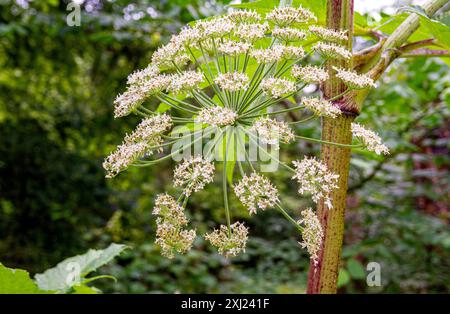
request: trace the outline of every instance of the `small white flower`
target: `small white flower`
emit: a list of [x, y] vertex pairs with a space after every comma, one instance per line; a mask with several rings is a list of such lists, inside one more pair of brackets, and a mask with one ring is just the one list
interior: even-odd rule
[[158, 217], [156, 221], [157, 226], [155, 243], [161, 248], [161, 254], [166, 257], [170, 259], [174, 258], [175, 252], [181, 253], [185, 253], [190, 250], [195, 239], [196, 235], [196, 230], [188, 230], [181, 228], [178, 226], [165, 219]]
[[140, 85], [144, 84], [144, 82], [156, 76], [160, 73], [160, 71], [158, 67], [152, 64], [150, 64], [145, 68], [141, 70], [136, 71], [132, 73], [128, 76], [127, 83], [129, 85]]
[[199, 156], [186, 159], [182, 162], [178, 164], [174, 171], [174, 186], [179, 187], [184, 187], [183, 192], [186, 196], [190, 196], [192, 192], [196, 192], [203, 189], [205, 185], [213, 181], [215, 168], [213, 163], [209, 161], [203, 159]]
[[172, 75], [169, 86], [167, 87], [167, 91], [176, 94], [183, 92], [188, 92], [194, 89], [198, 88], [198, 86], [203, 80], [203, 75], [201, 72], [193, 71], [184, 71], [186, 72], [179, 73]]
[[328, 117], [335, 118], [342, 113], [340, 109], [332, 103], [326, 100], [317, 98], [305, 98], [301, 100], [305, 107], [312, 111], [318, 116], [324, 116]]
[[160, 134], [168, 130], [172, 127], [172, 120], [170, 116], [166, 114], [156, 115], [150, 118], [146, 118], [140, 122], [136, 128], [131, 134], [126, 136], [125, 139], [126, 142], [135, 142], [144, 141], [152, 145], [155, 145], [155, 143], [161, 142]]
[[195, 24], [195, 28], [201, 31], [204, 37], [222, 37], [227, 35], [235, 29], [236, 24], [229, 19], [225, 17], [217, 17], [210, 20], [203, 21], [199, 21]]
[[362, 89], [370, 87], [374, 87], [376, 86], [374, 82], [369, 76], [362, 74], [360, 75], [353, 71], [343, 69], [335, 67], [332, 68], [337, 72], [336, 76], [342, 80], [349, 88], [354, 89]]
[[245, 41], [249, 42], [253, 42], [259, 39], [264, 38], [267, 31], [268, 31], [269, 27], [267, 23], [261, 24], [255, 23], [251, 23], [247, 24], [248, 23], [244, 24], [239, 25], [239, 26], [235, 32], [235, 35], [239, 38]]
[[352, 123], [351, 128], [353, 136], [360, 138], [368, 150], [375, 152], [378, 155], [384, 154], [387, 155], [389, 154], [389, 149], [382, 143], [382, 139], [374, 132], [365, 128], [361, 125], [357, 123]]
[[346, 31], [338, 31], [326, 28], [319, 26], [313, 25], [309, 27], [310, 32], [311, 32], [321, 39], [321, 40], [333, 42], [338, 42], [343, 41], [348, 39], [347, 34], [346, 36]]
[[179, 46], [191, 46], [196, 47], [198, 42], [204, 39], [204, 35], [202, 31], [201, 32], [198, 28], [188, 27], [183, 27], [178, 35], [173, 35], [170, 41]]
[[152, 63], [159, 67], [165, 67], [170, 68], [174, 67], [174, 63], [179, 66], [186, 64], [189, 60], [189, 56], [185, 52], [185, 48], [178, 42], [172, 41], [167, 44], [161, 47], [153, 53], [152, 58]]
[[205, 235], [205, 239], [218, 249], [219, 254], [226, 256], [224, 257], [237, 256], [241, 252], [245, 252], [246, 243], [248, 238], [248, 228], [244, 224], [239, 222], [236, 222], [230, 226], [231, 229], [229, 234], [228, 226], [221, 225], [219, 229], [215, 229], [214, 231], [210, 233]]
[[272, 32], [272, 36], [286, 42], [292, 42], [304, 40], [307, 36], [307, 34], [299, 29], [293, 28], [283, 27], [285, 28], [276, 27]]
[[317, 203], [322, 199], [324, 199], [326, 205], [330, 208], [332, 208], [331, 199], [329, 195], [332, 190], [338, 188], [337, 182], [340, 175], [330, 172], [327, 168], [325, 164], [313, 157], [311, 158], [306, 157], [301, 161], [294, 161], [293, 163], [295, 167], [295, 174], [291, 179], [296, 179], [299, 184], [299, 194], [303, 194], [308, 193], [312, 195], [313, 202]]
[[150, 147], [150, 145], [144, 142], [131, 143], [129, 142], [125, 142], [118, 146], [116, 150], [106, 157], [103, 163], [103, 167], [107, 172], [106, 178], [111, 178], [115, 176], [120, 172], [124, 170], [132, 163], [138, 159], [143, 157], [146, 155], [150, 155], [153, 153]]
[[260, 139], [262, 143], [273, 145], [275, 150], [279, 150], [279, 142], [289, 143], [295, 138], [294, 134], [292, 130], [286, 122], [276, 120], [264, 117], [261, 117], [255, 121], [251, 129], [252, 130], [257, 132]]
[[281, 45], [280, 50], [281, 48], [283, 52], [282, 54], [283, 58], [289, 60], [296, 60], [301, 59], [305, 56], [305, 52], [303, 48], [299, 46], [285, 46]]
[[291, 70], [292, 76], [307, 84], [316, 83], [320, 83], [326, 81], [329, 77], [328, 73], [322, 68], [321, 67], [306, 65], [307, 66], [302, 66], [294, 65]]
[[[137, 84], [130, 85], [124, 93], [117, 96], [114, 102], [115, 107], [114, 110], [114, 117], [116, 118], [125, 116], [131, 113], [138, 107], [149, 97], [153, 95], [158, 93], [167, 88], [171, 80], [171, 76], [163, 74], [161, 74], [141, 81]], [[131, 79], [134, 80], [135, 78]]]
[[255, 58], [258, 63], [272, 63], [280, 61], [283, 57], [284, 53], [284, 46], [280, 45], [276, 45], [272, 47], [265, 49], [254, 49], [250, 51], [250, 56], [254, 58]]
[[228, 18], [232, 21], [236, 23], [252, 22], [256, 22], [261, 20], [261, 17], [256, 11], [252, 10], [234, 10], [228, 14], [227, 17]]
[[201, 110], [198, 115], [196, 119], [196, 123], [203, 123], [208, 124], [215, 127], [219, 127], [233, 124], [238, 117], [236, 113], [229, 108], [225, 107], [215, 106], [217, 107], [206, 108]]
[[293, 23], [302, 23], [307, 22], [310, 20], [317, 21], [317, 19], [312, 12], [300, 6], [299, 8], [288, 7], [276, 8], [266, 15], [266, 19], [272, 22], [278, 26], [281, 27], [289, 26]]
[[245, 42], [239, 42], [231, 40], [224, 40], [223, 43], [219, 43], [217, 46], [218, 51], [227, 55], [235, 56], [241, 54], [243, 54], [249, 51], [252, 47], [253, 46], [249, 43]]
[[186, 226], [189, 222], [185, 214], [183, 207], [179, 205], [175, 199], [171, 196], [166, 193], [157, 195], [155, 202], [155, 205], [152, 212], [153, 215], [157, 215], [162, 217], [166, 220], [175, 225], [180, 226]]
[[318, 254], [320, 251], [322, 244], [324, 235], [322, 226], [317, 216], [310, 207], [301, 212], [302, 219], [298, 220], [298, 224], [303, 227], [302, 237], [303, 241], [299, 243], [302, 248], [306, 248], [309, 254], [312, 261], [317, 265], [318, 258]]
[[249, 211], [250, 214], [256, 214], [258, 208], [263, 211], [269, 207], [273, 207], [279, 201], [277, 188], [273, 186], [269, 179], [262, 175], [253, 172], [250, 176], [244, 176], [238, 184], [234, 186], [234, 191], [237, 197], [241, 202]]
[[320, 54], [324, 57], [338, 59], [349, 59], [352, 57], [352, 53], [344, 47], [339, 45], [338, 45], [331, 43], [319, 42], [313, 46], [313, 50], [317, 51]]
[[275, 98], [279, 98], [286, 94], [288, 94], [292, 93], [296, 91], [296, 87], [295, 82], [280, 78], [275, 78], [271, 77], [273, 78], [269, 78], [262, 80], [260, 86], [264, 93], [270, 97]]
[[216, 77], [214, 81], [221, 89], [226, 90], [233, 92], [245, 89], [247, 86], [249, 80], [248, 76], [244, 73], [234, 72], [230, 73], [221, 73]]

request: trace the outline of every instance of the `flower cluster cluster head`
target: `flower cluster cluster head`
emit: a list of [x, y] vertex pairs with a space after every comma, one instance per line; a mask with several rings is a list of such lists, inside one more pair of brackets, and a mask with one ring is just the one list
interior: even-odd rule
[[346, 31], [338, 31], [322, 27], [320, 26], [312, 25], [309, 27], [309, 31], [321, 39], [321, 40], [331, 42], [336, 42], [338, 43], [342, 41], [348, 40], [348, 36], [346, 35]]
[[111, 178], [115, 176], [120, 172], [124, 170], [136, 160], [145, 156], [152, 155], [154, 151], [161, 152], [161, 147], [159, 147], [163, 141], [161, 135], [163, 133], [172, 127], [172, 121], [169, 115], [164, 114], [162, 115], [157, 115], [153, 117], [144, 119], [136, 128], [132, 133], [126, 136], [122, 144], [118, 146], [116, 150], [107, 156], [103, 164], [103, 168], [107, 171], [106, 177]]
[[126, 116], [136, 110], [147, 98], [164, 90], [167, 88], [171, 81], [171, 76], [163, 74], [150, 76], [151, 72], [143, 69], [144, 73], [136, 72], [131, 75], [128, 80], [130, 84], [127, 90], [123, 93], [118, 95], [115, 100], [114, 117], [116, 118]]
[[256, 120], [253, 125], [251, 130], [256, 132], [261, 143], [272, 145], [274, 146], [274, 149], [279, 150], [279, 142], [288, 143], [295, 139], [294, 133], [287, 123], [283, 121], [279, 121], [265, 117], [261, 117]]
[[295, 28], [285, 27], [275, 27], [272, 32], [272, 36], [285, 42], [293, 42], [300, 41], [306, 39], [307, 35], [305, 32]]
[[247, 42], [253, 42], [259, 39], [261, 39], [265, 37], [266, 33], [269, 29], [269, 25], [266, 23], [262, 24], [258, 23], [246, 23], [244, 24], [240, 24], [234, 33], [237, 37]]
[[252, 44], [251, 44], [247, 42], [243, 42], [231, 40], [224, 40], [223, 42], [219, 42], [217, 45], [217, 50], [221, 53], [225, 54], [226, 55], [235, 56], [246, 53], [252, 48]]
[[[224, 208], [228, 224], [204, 236], [224, 256], [235, 256], [244, 251], [249, 230], [240, 222], [229, 225], [233, 213], [230, 209], [228, 194], [231, 186], [236, 196], [251, 215], [272, 208], [276, 209], [300, 230], [304, 230], [302, 246], [308, 250], [312, 258], [316, 260], [323, 234], [317, 219], [311, 209], [302, 212], [302, 217], [298, 222], [283, 209], [278, 190], [260, 171], [267, 170], [265, 160], [253, 160], [269, 145], [274, 152], [281, 149], [281, 143], [288, 144], [300, 140], [340, 145], [296, 134], [298, 124], [319, 117], [335, 118], [342, 114], [338, 105], [321, 97], [303, 98], [308, 84], [323, 84], [332, 77], [341, 80], [349, 87], [345, 92], [374, 86], [374, 82], [368, 77], [341, 68], [327, 69], [311, 64], [306, 56], [314, 52], [325, 61], [330, 58], [347, 61], [353, 54], [343, 45], [352, 34], [318, 26], [316, 16], [306, 8], [291, 6], [275, 7], [264, 15], [252, 10], [232, 10], [224, 15], [198, 21], [183, 28], [166, 43], [155, 51], [148, 66], [128, 75], [125, 91], [118, 95], [114, 102], [114, 117], [123, 117], [131, 114], [142, 117], [142, 121], [103, 162], [108, 177], [113, 177], [130, 166], [149, 167], [178, 154], [201, 150], [207, 155], [196, 155], [184, 159], [174, 167], [173, 185], [179, 189], [174, 197], [164, 194], [158, 196], [153, 212], [157, 217], [157, 242], [163, 254], [171, 259], [176, 253], [184, 253], [191, 247], [196, 235], [196, 230], [189, 230], [185, 207], [194, 192], [205, 189], [214, 180], [216, 164], [210, 159], [214, 152], [222, 151], [227, 156], [243, 157], [235, 167], [227, 167], [226, 160], [216, 160], [223, 163], [222, 180]], [[312, 158], [294, 161], [292, 167], [266, 151], [272, 162], [281, 163], [298, 183], [298, 193], [310, 196], [313, 202], [332, 207], [331, 197], [340, 177], [331, 171], [319, 160]], [[377, 135], [354, 122], [352, 132], [368, 149], [380, 154], [389, 152]], [[166, 133], [174, 124], [182, 130], [194, 131], [179, 138]], [[306, 119], [289, 122], [282, 116], [293, 116], [309, 115]], [[301, 100], [301, 104], [287, 107], [288, 99]], [[309, 39], [319, 40], [310, 46]], [[163, 147], [172, 152], [164, 155]], [[211, 139], [212, 132], [217, 136]]]
[[170, 83], [167, 88], [167, 91], [172, 93], [177, 94], [184, 92], [189, 92], [194, 89], [197, 89], [199, 84], [202, 82], [204, 78], [202, 72], [192, 71], [184, 71], [184, 72], [172, 75], [171, 78]]
[[236, 256], [240, 253], [245, 251], [245, 249], [248, 237], [248, 229], [243, 223], [239, 222], [235, 222], [228, 227], [224, 225], [222, 225], [217, 229], [210, 233], [205, 235], [205, 239], [211, 243], [215, 247], [216, 247], [219, 253], [227, 257], [231, 257]]
[[214, 107], [209, 107], [201, 110], [198, 115], [196, 119], [196, 123], [204, 123], [214, 127], [220, 127], [224, 126], [231, 125], [235, 122], [238, 116], [236, 112], [231, 109], [227, 107], [216, 106]]
[[273, 186], [269, 179], [262, 175], [253, 172], [250, 176], [245, 176], [240, 180], [238, 184], [234, 186], [234, 191], [237, 197], [241, 202], [248, 210], [250, 214], [256, 214], [257, 209], [262, 210], [272, 207], [279, 202], [278, 189], [274, 186]]
[[261, 20], [262, 18], [260, 14], [253, 10], [233, 10], [227, 15], [228, 19], [229, 19], [235, 23], [248, 23], [257, 22]]
[[340, 109], [335, 105], [329, 101], [323, 99], [315, 98], [303, 98], [302, 101], [306, 108], [312, 111], [315, 115], [320, 116], [335, 118], [340, 115], [342, 113]]
[[174, 171], [174, 186], [183, 187], [183, 192], [186, 196], [190, 196], [192, 192], [196, 192], [203, 189], [205, 185], [213, 181], [214, 177], [215, 168], [213, 163], [198, 156], [184, 159], [180, 164], [179, 163], [176, 167]]
[[352, 53], [344, 47], [336, 44], [323, 42], [319, 42], [313, 46], [313, 50], [317, 51], [321, 55], [326, 58], [341, 59], [349, 59], [352, 57]]
[[387, 155], [389, 154], [389, 150], [387, 146], [382, 143], [382, 140], [379, 135], [372, 131], [365, 128], [358, 123], [351, 123], [351, 129], [353, 136], [359, 138], [363, 142], [367, 149], [374, 152], [378, 155], [382, 154]]
[[298, 191], [301, 195], [308, 193], [312, 195], [312, 200], [316, 203], [323, 199], [328, 208], [332, 208], [330, 194], [334, 189], [338, 188], [337, 182], [338, 182], [339, 175], [329, 171], [325, 164], [314, 157], [310, 158], [306, 157], [302, 160], [293, 162], [295, 169], [295, 175], [291, 178], [297, 180], [299, 187]]
[[321, 83], [327, 80], [328, 80], [329, 76], [327, 72], [321, 67], [308, 65], [304, 66], [293, 65], [292, 70], [291, 69], [292, 76], [307, 84], [316, 83]]
[[302, 241], [300, 244], [302, 248], [306, 248], [310, 256], [310, 257], [316, 264], [318, 260], [318, 254], [321, 248], [324, 236], [322, 226], [317, 216], [311, 208], [307, 208], [301, 212], [302, 219], [298, 220], [298, 224], [303, 227], [302, 237]]
[[247, 86], [249, 80], [248, 76], [244, 73], [234, 72], [230, 72], [226, 73], [220, 73], [216, 78], [214, 81], [221, 89], [233, 92], [245, 89]]
[[183, 207], [181, 207], [173, 197], [167, 194], [159, 194], [156, 199], [153, 214], [159, 216], [156, 221], [157, 226], [155, 243], [161, 248], [161, 254], [169, 259], [173, 258], [176, 252], [181, 253], [185, 253], [190, 250], [197, 234], [195, 229], [189, 230], [185, 228], [189, 221], [185, 215]]
[[374, 82], [369, 76], [362, 74], [361, 75], [356, 73], [356, 72], [335, 67], [332, 68], [337, 72], [336, 75], [339, 78], [350, 88], [353, 89], [362, 89], [371, 87], [375, 87], [375, 83]]
[[310, 21], [317, 21], [316, 16], [310, 11], [300, 6], [296, 8], [292, 7], [284, 7], [276, 8], [266, 15], [266, 19], [272, 22], [279, 27], [285, 27], [290, 25], [294, 23], [304, 23]]
[[268, 96], [272, 98], [279, 98], [286, 94], [288, 94], [292, 93], [296, 91], [296, 86], [295, 82], [286, 79], [271, 77], [270, 78], [264, 79], [261, 83], [261, 88], [264, 93]]

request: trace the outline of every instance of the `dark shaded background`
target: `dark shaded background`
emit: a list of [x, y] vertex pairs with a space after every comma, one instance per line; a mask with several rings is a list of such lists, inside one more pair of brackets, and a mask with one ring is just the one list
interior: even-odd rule
[[[112, 241], [130, 244], [133, 248], [102, 271], [116, 276], [119, 282], [105, 281], [95, 283], [105, 292], [256, 292], [301, 293], [305, 290], [308, 257], [299, 247], [295, 230], [274, 212], [267, 211], [251, 219], [234, 198], [232, 206], [234, 216], [247, 221], [252, 230], [246, 253], [230, 261], [217, 255], [199, 239], [190, 253], [170, 260], [161, 257], [154, 243], [154, 219], [151, 214], [153, 198], [158, 193], [171, 189], [171, 161], [157, 168], [132, 169], [111, 180], [106, 180], [101, 165], [103, 159], [136, 123], [136, 118], [114, 120], [112, 102], [117, 93], [123, 91], [127, 75], [134, 70], [146, 66], [153, 51], [187, 22], [223, 12], [225, 3], [200, 0], [156, 1], [85, 1], [81, 27], [68, 27], [66, 23], [66, 2], [61, 0], [29, 1], [0, 0], [0, 261], [7, 266], [28, 269], [31, 273], [40, 272], [69, 256], [81, 253], [91, 247], [102, 248]], [[371, 93], [358, 120], [377, 130], [391, 148], [392, 154], [385, 158], [357, 151], [352, 159], [344, 251], [339, 284], [341, 292], [450, 292], [449, 167], [449, 128], [450, 80], [449, 67], [440, 60], [422, 58], [397, 62], [384, 77], [381, 86]], [[189, 206], [192, 222], [201, 235], [223, 219], [222, 204], [219, 187], [210, 184], [209, 189], [195, 195]], [[284, 193], [283, 198], [296, 215], [301, 207], [310, 205], [306, 199], [299, 199], [287, 173], [281, 169], [273, 179]], [[382, 288], [368, 288], [365, 282], [364, 266], [372, 260], [382, 265]], [[318, 153], [318, 145], [301, 143], [284, 150], [286, 159], [295, 159], [297, 153]], [[320, 136], [320, 129], [316, 122], [301, 128], [305, 136]]]

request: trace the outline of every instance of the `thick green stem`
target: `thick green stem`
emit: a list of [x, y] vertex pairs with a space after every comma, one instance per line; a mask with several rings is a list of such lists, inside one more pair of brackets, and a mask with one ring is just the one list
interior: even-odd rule
[[[331, 194], [333, 208], [328, 208], [323, 200], [318, 204], [317, 213], [323, 227], [324, 235], [322, 246], [317, 264], [311, 261], [308, 279], [308, 293], [336, 293], [340, 257], [343, 239], [347, 184], [349, 171], [350, 153], [351, 149], [347, 147], [339, 147], [322, 143], [321, 159], [330, 171], [339, 174], [338, 188], [334, 190]], [[352, 93], [334, 102], [343, 110], [344, 114], [334, 119], [330, 118], [324, 118], [322, 124], [322, 141], [341, 143], [348, 146], [352, 143], [351, 123], [357, 114], [353, 101]], [[349, 39], [345, 44], [348, 49], [352, 51], [353, 17], [353, 0], [328, 0], [327, 5], [327, 28], [339, 30], [346, 30], [349, 35]], [[332, 79], [327, 81], [323, 87], [324, 97], [330, 99], [345, 92], [346, 87], [340, 80], [336, 78], [331, 70], [332, 66], [351, 68], [353, 62], [341, 60], [328, 60], [327, 67]]]

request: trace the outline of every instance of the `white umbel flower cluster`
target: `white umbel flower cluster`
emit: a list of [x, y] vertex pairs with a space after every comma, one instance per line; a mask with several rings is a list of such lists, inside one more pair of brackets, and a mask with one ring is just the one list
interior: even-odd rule
[[152, 62], [155, 66], [162, 67], [173, 68], [175, 65], [180, 66], [184, 65], [189, 60], [189, 56], [185, 52], [185, 48], [175, 41], [172, 41], [167, 44], [161, 47], [153, 53], [152, 58]]
[[312, 111], [315, 115], [328, 117], [335, 118], [342, 113], [340, 109], [332, 103], [326, 100], [317, 98], [303, 98], [302, 101], [306, 108]]
[[281, 40], [285, 42], [292, 42], [304, 40], [307, 36], [305, 32], [295, 28], [284, 27], [282, 28], [276, 27], [278, 28], [273, 29], [272, 34], [272, 36]]
[[242, 23], [257, 22], [261, 20], [262, 18], [260, 14], [253, 10], [234, 10], [228, 14], [227, 17], [229, 19], [235, 23]]
[[309, 254], [312, 261], [317, 264], [320, 250], [322, 245], [324, 235], [322, 226], [317, 216], [311, 208], [307, 208], [301, 212], [302, 219], [298, 220], [298, 224], [303, 227], [302, 238], [302, 242], [299, 243], [302, 248], [306, 248]]
[[342, 69], [337, 67], [333, 67], [333, 69], [337, 72], [336, 75], [339, 78], [350, 88], [353, 89], [362, 89], [376, 86], [374, 82], [369, 76], [362, 74], [361, 75], [356, 73], [356, 72], [349, 70]]
[[317, 66], [313, 66], [309, 65], [303, 66], [294, 65], [291, 70], [292, 76], [307, 84], [316, 83], [320, 83], [326, 81], [329, 77], [328, 73], [322, 68]]
[[389, 154], [389, 148], [382, 143], [382, 138], [374, 132], [365, 128], [359, 124], [355, 122], [351, 124], [351, 130], [354, 137], [357, 137], [362, 140], [367, 149], [374, 152], [378, 155], [384, 154], [387, 155]]
[[309, 31], [314, 34], [322, 40], [332, 42], [338, 42], [343, 41], [348, 39], [347, 34], [346, 36], [346, 31], [338, 31], [318, 26], [313, 25], [309, 27]]
[[230, 72], [232, 73], [221, 73], [216, 77], [214, 81], [221, 89], [233, 92], [245, 89], [247, 86], [249, 80], [248, 76], [244, 73], [234, 72]]
[[228, 55], [235, 56], [241, 54], [247, 53], [252, 47], [251, 43], [245, 42], [240, 42], [232, 40], [224, 40], [223, 42], [219, 42], [217, 46], [217, 50], [222, 53]]
[[201, 72], [193, 71], [184, 71], [186, 72], [179, 73], [172, 75], [170, 83], [168, 87], [167, 86], [167, 91], [172, 93], [177, 94], [184, 92], [188, 92], [194, 89], [198, 88], [198, 86], [203, 80], [203, 75]]
[[[135, 131], [125, 137], [124, 141], [119, 147], [107, 157], [106, 157], [102, 167], [107, 171], [106, 177], [111, 178], [115, 176], [120, 172], [124, 170], [131, 164], [138, 159], [152, 154], [156, 147], [160, 145], [163, 141], [161, 137], [162, 133], [171, 128], [172, 124], [171, 119], [168, 115], [164, 114], [144, 119], [137, 127]], [[161, 151], [160, 147], [155, 150]]]
[[279, 98], [284, 95], [292, 93], [296, 91], [296, 87], [295, 82], [285, 79], [272, 77], [270, 78], [263, 79], [260, 85], [261, 88], [266, 95], [273, 98]]
[[287, 123], [282, 121], [279, 121], [265, 117], [261, 117], [256, 120], [252, 126], [251, 130], [256, 132], [261, 142], [267, 144], [272, 145], [275, 150], [279, 150], [279, 142], [287, 143], [291, 142], [295, 137], [294, 133]]
[[[115, 107], [114, 110], [114, 117], [116, 118], [126, 116], [128, 115], [141, 105], [147, 98], [164, 90], [168, 87], [171, 81], [171, 76], [163, 74], [145, 78], [141, 75], [137, 74], [129, 80], [136, 83], [129, 86], [127, 90], [124, 93], [117, 96], [114, 102]], [[142, 80], [137, 77], [141, 76]]]
[[222, 37], [231, 33], [235, 29], [236, 25], [233, 21], [225, 17], [217, 17], [210, 20], [202, 21], [198, 21], [194, 26], [202, 32], [203, 38]]
[[155, 243], [161, 248], [161, 254], [170, 259], [174, 257], [176, 252], [181, 253], [185, 253], [190, 250], [195, 239], [196, 235], [195, 229], [188, 230], [184, 228], [189, 222], [185, 215], [183, 208], [177, 204], [176, 200], [171, 196], [167, 194], [159, 194], [156, 199], [153, 214], [159, 216], [156, 221], [157, 226]]
[[220, 127], [228, 125], [232, 125], [236, 120], [238, 116], [234, 111], [229, 108], [225, 107], [215, 106], [217, 107], [206, 108], [201, 110], [198, 115], [195, 121], [198, 123], [203, 123], [208, 124], [215, 127]]
[[174, 171], [174, 186], [179, 187], [183, 187], [183, 192], [186, 196], [190, 196], [192, 192], [196, 192], [203, 189], [205, 185], [213, 181], [214, 177], [215, 168], [213, 163], [198, 156], [195, 157], [191, 157], [188, 159], [184, 159], [181, 163], [177, 165]]
[[242, 222], [236, 222], [230, 226], [231, 230], [230, 234], [227, 226], [221, 225], [219, 229], [215, 229], [214, 231], [210, 233], [205, 235], [205, 239], [209, 241], [211, 244], [217, 248], [219, 253], [227, 257], [237, 256], [240, 252], [245, 252], [246, 243], [248, 238], [248, 229]]
[[300, 6], [296, 8], [292, 7], [286, 7], [276, 8], [266, 15], [266, 19], [272, 22], [279, 27], [283, 27], [291, 25], [293, 23], [302, 23], [310, 21], [310, 20], [317, 21], [317, 19], [314, 14], [310, 11]]
[[331, 199], [329, 195], [332, 190], [338, 188], [337, 182], [340, 175], [330, 172], [327, 168], [325, 164], [313, 157], [311, 158], [306, 157], [300, 161], [294, 161], [293, 163], [295, 167], [295, 174], [291, 179], [296, 179], [299, 184], [298, 192], [302, 195], [308, 193], [312, 195], [312, 200], [316, 203], [323, 199], [328, 208], [332, 209]]
[[258, 209], [263, 211], [268, 208], [273, 206], [279, 202], [278, 191], [276, 187], [272, 185], [269, 179], [262, 175], [260, 175], [254, 172], [249, 176], [244, 176], [234, 188], [234, 191], [237, 197], [241, 202], [248, 210], [250, 214], [256, 214]]
[[352, 57], [352, 53], [344, 47], [339, 45], [338, 45], [331, 43], [319, 42], [313, 46], [313, 50], [317, 51], [321, 55], [326, 58], [341, 59], [349, 59]]
[[247, 24], [242, 24], [238, 26], [237, 30], [234, 33], [237, 37], [247, 42], [253, 42], [259, 39], [264, 38], [266, 33], [269, 29], [269, 25], [266, 23], [262, 24], [256, 23], [245, 23]]
[[155, 65], [154, 64], [150, 64], [145, 68], [141, 70], [136, 71], [130, 74], [127, 79], [127, 84], [130, 85], [143, 85], [145, 81], [154, 77], [158, 75], [160, 72], [159, 68]]

